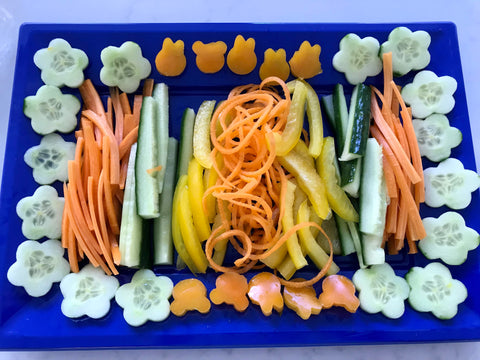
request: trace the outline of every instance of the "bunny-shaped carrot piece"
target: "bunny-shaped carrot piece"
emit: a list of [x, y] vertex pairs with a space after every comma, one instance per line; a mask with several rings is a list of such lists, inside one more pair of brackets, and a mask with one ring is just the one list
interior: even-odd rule
[[299, 49], [293, 55], [289, 62], [291, 71], [293, 75], [299, 78], [304, 79], [308, 79], [313, 77], [317, 75], [322, 72], [321, 65], [319, 58], [321, 49], [319, 44], [315, 44], [313, 47], [308, 41], [304, 41], [301, 45]]
[[336, 306], [344, 307], [348, 312], [355, 313], [358, 308], [360, 303], [359, 299], [355, 295], [355, 287], [352, 281], [343, 275], [334, 274], [327, 277], [323, 280], [322, 287], [323, 292], [319, 296], [319, 300], [323, 307], [327, 309]]
[[267, 272], [262, 272], [253, 277], [250, 281], [249, 284], [248, 296], [253, 303], [260, 306], [262, 311], [265, 316], [271, 316], [273, 308], [280, 313], [283, 309], [284, 303], [281, 291], [281, 284], [279, 279], [274, 274]]
[[252, 38], [248, 38], [246, 41], [242, 35], [238, 35], [235, 40], [234, 45], [227, 55], [227, 64], [231, 71], [239, 75], [244, 75], [250, 73], [255, 67], [257, 62], [257, 58], [255, 52], [255, 40]]
[[225, 55], [227, 48], [226, 44], [222, 41], [213, 42], [204, 44], [202, 41], [197, 41], [192, 45], [192, 49], [196, 55], [196, 63], [199, 70], [205, 73], [215, 73], [221, 70], [224, 65], [225, 61]]
[[206, 295], [207, 292], [205, 287], [200, 280], [191, 278], [191, 279], [182, 280], [174, 286], [172, 294], [174, 299], [170, 305], [170, 309], [173, 314], [177, 316], [184, 316], [187, 312], [196, 310], [202, 313], [206, 313], [211, 309], [211, 304]]
[[270, 48], [265, 51], [264, 56], [264, 61], [260, 67], [259, 74], [260, 78], [263, 80], [268, 77], [273, 76], [277, 77], [285, 81], [287, 80], [290, 74], [290, 68], [288, 63], [286, 60], [286, 53], [284, 49], [279, 49], [276, 51]]
[[164, 39], [162, 48], [157, 55], [155, 61], [156, 67], [159, 73], [165, 76], [177, 76], [181, 74], [184, 70], [186, 66], [186, 58], [184, 52], [184, 42], [181, 40], [174, 42], [168, 37]]
[[222, 303], [233, 305], [237, 311], [243, 311], [249, 306], [249, 301], [246, 295], [248, 291], [248, 283], [246, 278], [242, 275], [232, 272], [226, 272], [217, 277], [216, 282], [216, 288], [210, 292], [210, 299], [214, 304], [218, 305]]

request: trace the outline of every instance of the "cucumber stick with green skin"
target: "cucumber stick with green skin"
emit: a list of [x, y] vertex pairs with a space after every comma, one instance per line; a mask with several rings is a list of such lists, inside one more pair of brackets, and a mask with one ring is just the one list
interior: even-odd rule
[[182, 119], [181, 132], [179, 144], [177, 165], [176, 178], [176, 182], [182, 175], [186, 175], [188, 171], [188, 166], [193, 156], [193, 139], [194, 127], [195, 119], [196, 115], [194, 110], [188, 107], [184, 112]]
[[166, 169], [169, 137], [169, 113], [168, 86], [163, 83], [159, 83], [154, 86], [153, 97], [155, 99], [157, 108], [156, 115], [156, 128], [158, 165], [163, 167], [156, 173], [158, 184], [158, 192], [162, 194], [165, 173]]

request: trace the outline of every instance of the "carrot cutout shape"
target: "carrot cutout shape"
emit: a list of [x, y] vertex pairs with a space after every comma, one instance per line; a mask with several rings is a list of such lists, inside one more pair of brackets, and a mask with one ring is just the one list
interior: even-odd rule
[[[308, 286], [300, 288], [296, 288], [285, 286], [283, 293], [284, 302], [287, 307], [295, 311], [299, 317], [305, 320], [309, 319], [312, 314], [317, 315], [319, 314], [322, 308], [321, 302], [317, 299], [315, 290], [312, 286]], [[304, 281], [304, 279], [300, 279], [298, 280]]]
[[320, 45], [316, 44], [313, 47], [308, 41], [304, 41], [301, 45], [299, 49], [293, 55], [289, 62], [291, 71], [293, 75], [299, 78], [304, 79], [308, 79], [314, 77], [322, 72], [321, 65], [319, 58], [321, 50]]
[[333, 306], [339, 306], [344, 308], [351, 313], [355, 313], [359, 306], [360, 302], [358, 298], [354, 295], [356, 290], [353, 282], [343, 275], [334, 274], [336, 275], [331, 275], [325, 278], [322, 284], [322, 288], [323, 292], [319, 295], [319, 300], [323, 307], [327, 309]]
[[210, 300], [217, 305], [224, 303], [231, 305], [233, 305], [236, 310], [242, 312], [248, 307], [249, 301], [246, 295], [248, 291], [248, 283], [246, 278], [242, 275], [232, 272], [226, 272], [217, 277], [216, 282], [216, 288], [210, 292]]
[[248, 295], [252, 303], [260, 306], [262, 311], [265, 316], [271, 316], [273, 308], [279, 313], [283, 310], [284, 304], [283, 298], [281, 292], [281, 284], [279, 279], [271, 273], [266, 272], [262, 272], [252, 278], [249, 283]]
[[206, 296], [206, 288], [200, 280], [192, 278], [190, 279], [182, 280], [174, 286], [172, 294], [174, 299], [170, 306], [170, 309], [173, 314], [177, 316], [184, 316], [189, 311], [193, 311], [195, 310], [201, 313], [208, 313], [212, 305]]
[[222, 41], [213, 42], [204, 44], [202, 41], [197, 41], [192, 45], [192, 49], [196, 55], [196, 63], [199, 70], [205, 73], [215, 73], [219, 71], [223, 68], [225, 61], [225, 55], [227, 48], [226, 44]]
[[257, 58], [255, 52], [255, 40], [252, 38], [248, 38], [246, 41], [242, 35], [238, 35], [235, 40], [233, 48], [229, 52], [227, 56], [227, 64], [231, 71], [239, 75], [244, 75], [250, 73], [255, 67], [257, 62]]
[[279, 49], [276, 51], [270, 48], [265, 51], [264, 56], [264, 63], [260, 66], [259, 75], [262, 80], [270, 76], [274, 76], [286, 81], [290, 74], [290, 68], [288, 63], [286, 60], [286, 53], [284, 49]]
[[177, 76], [181, 74], [184, 70], [186, 66], [186, 58], [184, 52], [184, 42], [181, 40], [174, 42], [168, 37], [164, 39], [162, 48], [157, 55], [155, 61], [156, 67], [159, 73], [165, 76]]

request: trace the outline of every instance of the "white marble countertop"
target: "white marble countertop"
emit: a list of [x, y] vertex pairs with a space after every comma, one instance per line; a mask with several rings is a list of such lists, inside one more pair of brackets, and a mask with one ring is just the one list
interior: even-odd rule
[[[325, 1], [314, 0], [278, 1], [245, 0], [241, 1], [215, 0], [168, 1], [145, 0], [117, 0], [109, 1], [87, 0], [80, 1], [54, 0], [31, 1], [27, 0], [5, 0], [0, 2], [0, 82], [5, 90], [0, 92], [0, 108], [9, 110], [18, 28], [22, 22], [79, 23], [124, 22], [360, 22], [378, 22], [453, 21], [457, 26], [471, 124], [474, 139], [480, 136], [480, 110], [473, 105], [480, 96], [480, 71], [478, 65], [480, 38], [480, 2], [476, 0], [464, 0], [460, 2], [449, 0], [406, 0], [394, 2], [366, 0], [362, 1], [343, 0]], [[396, 359], [456, 359], [471, 360], [480, 358], [480, 342], [463, 343], [330, 347], [304, 348], [178, 350], [152, 350], [56, 352], [0, 352], [0, 359], [78, 359], [102, 357], [106, 360], [113, 359], [191, 359], [256, 359], [275, 358], [279, 360], [297, 358], [360, 359], [376, 358], [385, 360]], [[3, 161], [8, 112], [4, 110], [0, 115], [0, 161]], [[480, 143], [476, 143], [477, 167], [480, 162]]]

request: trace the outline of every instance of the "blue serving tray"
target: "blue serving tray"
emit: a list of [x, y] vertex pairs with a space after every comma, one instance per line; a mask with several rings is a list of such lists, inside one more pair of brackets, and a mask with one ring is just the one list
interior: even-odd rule
[[[62, 315], [60, 308], [62, 296], [57, 283], [47, 295], [40, 298], [28, 297], [23, 288], [11, 286], [6, 277], [7, 269], [15, 260], [16, 248], [24, 239], [21, 233], [21, 222], [14, 209], [21, 197], [32, 195], [37, 186], [32, 177], [31, 170], [23, 161], [23, 153], [30, 147], [39, 143], [40, 137], [34, 133], [22, 110], [24, 97], [35, 93], [42, 84], [39, 71], [33, 63], [33, 55], [38, 49], [46, 47], [52, 38], [61, 37], [88, 54], [90, 61], [86, 74], [104, 95], [109, 91], [99, 80], [100, 50], [109, 45], [119, 46], [126, 40], [136, 41], [141, 47], [144, 55], [152, 64], [152, 77], [158, 82], [164, 82], [170, 87], [170, 132], [178, 138], [182, 113], [187, 106], [197, 110], [203, 99], [223, 99], [233, 86], [259, 82], [258, 70], [263, 60], [263, 52], [268, 48], [285, 48], [288, 60], [304, 40], [320, 44], [323, 73], [309, 80], [320, 96], [331, 92], [335, 83], [346, 83], [344, 76], [332, 69], [331, 60], [337, 50], [340, 39], [350, 31], [362, 36], [374, 36], [381, 42], [385, 41], [390, 31], [398, 24], [209, 24], [23, 24], [20, 30], [0, 203], [0, 227], [3, 237], [0, 248], [0, 349], [188, 348], [199, 347], [309, 346], [316, 345], [363, 344], [480, 340], [480, 289], [477, 284], [480, 273], [479, 250], [471, 252], [465, 265], [450, 267], [453, 277], [462, 280], [468, 289], [469, 297], [459, 308], [458, 316], [448, 321], [439, 320], [429, 313], [417, 313], [407, 303], [405, 315], [397, 320], [386, 319], [382, 314], [371, 315], [361, 311], [351, 314], [340, 308], [325, 310], [305, 321], [287, 308], [280, 314], [264, 317], [258, 306], [252, 305], [243, 313], [236, 312], [232, 307], [213, 305], [209, 314], [190, 313], [180, 318], [171, 315], [166, 321], [158, 323], [150, 322], [138, 328], [131, 327], [124, 321], [121, 308], [113, 301], [111, 311], [101, 320], [88, 319], [72, 320]], [[450, 123], [463, 132], [463, 143], [452, 152], [452, 157], [462, 160], [466, 168], [476, 170], [456, 30], [453, 23], [406, 23], [411, 30], [427, 30], [433, 39], [430, 48], [432, 59], [428, 68], [440, 75], [451, 75], [458, 81], [455, 109], [449, 114]], [[226, 66], [217, 74], [203, 74], [196, 67], [192, 44], [198, 40], [205, 42], [223, 40], [230, 50], [237, 34], [255, 38], [258, 63], [252, 74], [241, 76], [233, 74]], [[184, 40], [187, 66], [183, 74], [174, 78], [163, 77], [155, 70], [154, 59], [165, 37]], [[405, 252], [387, 259], [402, 276], [413, 265], [425, 266], [429, 261], [419, 254], [412, 256]], [[465, 217], [468, 226], [480, 231], [480, 224], [474, 215], [480, 212], [479, 194], [475, 191], [470, 207], [459, 212]], [[354, 256], [336, 258], [344, 275], [351, 277], [357, 266]], [[177, 271], [172, 267], [156, 267], [156, 273], [169, 275], [175, 283], [192, 275], [185, 271]], [[209, 291], [214, 287], [216, 273], [199, 276]], [[423, 216], [439, 216], [447, 208], [431, 209], [424, 206], [421, 210]], [[123, 270], [118, 280], [123, 283], [129, 281], [133, 271]], [[382, 86], [381, 76], [366, 79], [368, 83]], [[398, 80], [402, 85], [412, 80], [412, 74]], [[312, 269], [300, 274], [309, 278], [316, 272]], [[77, 90], [63, 88], [64, 92], [79, 95]], [[425, 160], [424, 167], [434, 165]], [[346, 85], [347, 92], [352, 86]]]

